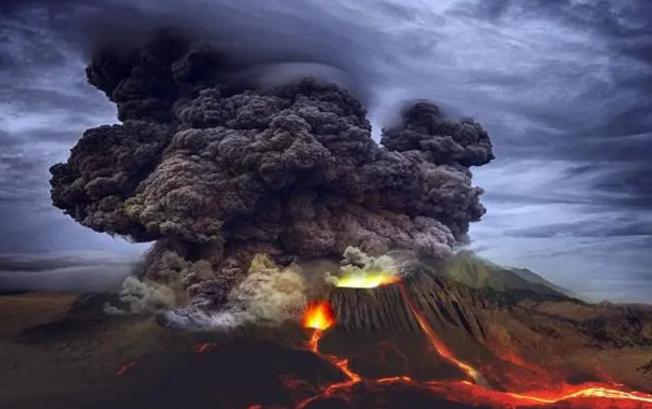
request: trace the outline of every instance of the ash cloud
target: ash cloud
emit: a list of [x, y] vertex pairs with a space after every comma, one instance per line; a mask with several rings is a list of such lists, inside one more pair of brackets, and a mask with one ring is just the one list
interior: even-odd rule
[[306, 281], [297, 266], [290, 266], [286, 268], [281, 268], [265, 255], [259, 254], [254, 257], [246, 277], [230, 292], [227, 307], [236, 315], [240, 315], [239, 320], [243, 322], [252, 322], [268, 325], [276, 325], [288, 320], [297, 318], [305, 306], [307, 299]]
[[161, 323], [169, 327], [184, 329], [218, 329], [227, 330], [249, 324], [268, 326], [275, 326], [292, 319], [298, 319], [305, 306], [309, 296], [314, 295], [315, 287], [308, 288], [305, 267], [294, 264], [287, 267], [282, 267], [273, 262], [267, 255], [258, 254], [253, 257], [246, 275], [230, 292], [224, 305], [218, 310], [206, 310], [201, 304], [196, 303], [177, 309], [170, 309], [159, 316]]
[[125, 279], [119, 292], [119, 300], [122, 305], [117, 306], [107, 302], [104, 306], [105, 313], [113, 315], [153, 313], [157, 313], [169, 310], [176, 305], [176, 300], [174, 292], [171, 288], [161, 284], [145, 281], [141, 281], [134, 277], [129, 276]]
[[415, 258], [411, 251], [395, 250], [377, 257], [371, 256], [360, 249], [356, 247], [350, 246], [345, 249], [337, 273], [333, 274], [329, 271], [325, 272], [324, 282], [337, 286], [342, 278], [352, 278], [356, 277], [361, 278], [371, 275], [395, 276], [399, 277], [403, 275], [404, 267], [408, 265]]
[[478, 220], [485, 212], [479, 200], [482, 190], [472, 185], [469, 167], [485, 164], [494, 158], [488, 134], [470, 118], [456, 121], [445, 118], [434, 104], [422, 102], [404, 108], [400, 124], [384, 131], [380, 146], [371, 137], [371, 127], [362, 104], [345, 89], [310, 77], [272, 88], [259, 87], [214, 46], [193, 41], [172, 31], [163, 31], [142, 45], [100, 47], [87, 69], [88, 80], [116, 103], [121, 124], [88, 129], [73, 149], [67, 162], [51, 167], [52, 201], [77, 221], [97, 231], [125, 236], [136, 241], [156, 241], [142, 273], [149, 279], [167, 281], [171, 259], [175, 277], [193, 299], [219, 306], [227, 302], [228, 295], [246, 276], [254, 254], [265, 253], [282, 266], [296, 260], [338, 257], [348, 246], [356, 246], [374, 257], [395, 249], [407, 249], [438, 258], [448, 254], [457, 243], [465, 240], [470, 222]]
[[343, 252], [343, 257], [341, 270], [345, 273], [355, 273], [361, 271], [379, 271], [398, 272], [399, 263], [396, 258], [388, 254], [382, 255], [378, 257], [374, 257], [370, 256], [358, 248], [354, 247], [349, 247]]

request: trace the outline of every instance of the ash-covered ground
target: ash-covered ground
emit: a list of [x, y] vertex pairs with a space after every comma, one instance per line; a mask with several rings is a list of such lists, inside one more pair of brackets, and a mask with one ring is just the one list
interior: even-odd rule
[[290, 320], [273, 326], [251, 323], [232, 328], [180, 331], [159, 325], [155, 315], [148, 313], [115, 315], [105, 313], [105, 303], [117, 303], [115, 294], [62, 295], [50, 294], [9, 295], [0, 297], [3, 320], [0, 330], [0, 407], [42, 408], [46, 401], [49, 408], [258, 408], [340, 408], [495, 408], [627, 408], [646, 409], [652, 407], [652, 372], [649, 368], [652, 351], [652, 309], [644, 306], [589, 304], [557, 293], [554, 289], [473, 288], [422, 265], [393, 283], [373, 288], [332, 287], [325, 302], [331, 304], [334, 314], [325, 321]]

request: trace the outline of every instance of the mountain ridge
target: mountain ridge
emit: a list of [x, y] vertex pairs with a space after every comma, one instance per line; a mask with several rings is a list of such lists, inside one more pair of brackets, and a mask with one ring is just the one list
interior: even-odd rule
[[583, 300], [580, 296], [573, 292], [549, 281], [529, 269], [516, 267], [502, 266], [483, 258], [468, 250], [458, 252], [446, 260], [427, 263], [432, 265], [435, 271], [449, 279], [477, 289], [490, 288], [502, 292], [509, 290], [526, 290], [541, 295], [549, 295], [560, 296]]

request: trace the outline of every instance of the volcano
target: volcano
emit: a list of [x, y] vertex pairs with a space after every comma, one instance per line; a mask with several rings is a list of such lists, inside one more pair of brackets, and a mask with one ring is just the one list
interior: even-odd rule
[[372, 126], [362, 100], [341, 85], [303, 76], [267, 87], [256, 74], [266, 67], [239, 59], [214, 43], [195, 40], [168, 29], [145, 38], [99, 44], [86, 70], [88, 81], [115, 103], [121, 123], [88, 129], [72, 149], [68, 160], [51, 166], [51, 203], [84, 227], [139, 242], [154, 242], [134, 277], [127, 277], [119, 294], [93, 294], [73, 299], [48, 295], [13, 296], [1, 300], [12, 313], [2, 333], [0, 407], [48, 408], [376, 408], [651, 407], [652, 383], [649, 370], [652, 347], [652, 312], [648, 307], [588, 304], [527, 271], [502, 268], [456, 252], [468, 242], [469, 225], [483, 217], [482, 189], [473, 184], [471, 168], [485, 165], [495, 159], [490, 135], [472, 118], [452, 118], [429, 100], [397, 104], [396, 123], [372, 137]]
[[[387, 341], [400, 354], [404, 372], [394, 377], [381, 377], [359, 388], [362, 395], [387, 388], [396, 391], [427, 392], [475, 407], [526, 407], [533, 406], [566, 407], [649, 407], [652, 403], [650, 395], [632, 393], [632, 389], [622, 389], [623, 382], [648, 390], [651, 385], [641, 383], [643, 366], [612, 373], [615, 363], [608, 358], [611, 354], [627, 352], [642, 359], [652, 345], [650, 335], [652, 316], [647, 307], [593, 305], [562, 295], [557, 288], [539, 288], [535, 291], [521, 289], [523, 280], [515, 280], [515, 289], [503, 284], [500, 292], [491, 287], [475, 288], [452, 280], [420, 263], [414, 263], [400, 283], [380, 286], [371, 291], [354, 288], [335, 288], [329, 296], [342, 330], [350, 334], [369, 333], [396, 334]], [[410, 334], [419, 333], [430, 345], [430, 352], [447, 364], [448, 368], [429, 368], [426, 372], [439, 378], [435, 380], [414, 379], [412, 374], [424, 374], [422, 356], [409, 354], [414, 348]], [[474, 276], [476, 265], [465, 277]], [[460, 379], [459, 383], [451, 382], [451, 377]]]
[[[181, 332], [160, 326], [155, 318], [146, 316], [106, 316], [101, 307], [111, 295], [88, 295], [81, 297], [38, 295], [6, 296], [0, 299], [3, 309], [14, 311], [2, 331], [2, 381], [12, 391], [0, 393], [2, 407], [40, 407], [44, 397], [53, 402], [51, 407], [118, 407], [261, 408], [527, 408], [652, 408], [652, 373], [649, 369], [652, 352], [652, 308], [638, 305], [592, 304], [555, 292], [545, 293], [506, 286], [500, 291], [490, 287], [475, 288], [455, 280], [434, 266], [416, 261], [405, 266], [399, 280], [370, 288], [332, 286], [323, 298], [307, 305], [303, 318], [275, 327], [250, 326], [230, 331]], [[20, 379], [30, 379], [19, 387]]]

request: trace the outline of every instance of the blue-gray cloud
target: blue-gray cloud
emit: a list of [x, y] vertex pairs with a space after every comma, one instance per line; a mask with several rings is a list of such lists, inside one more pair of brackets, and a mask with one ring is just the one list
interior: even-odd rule
[[60, 252], [56, 253], [31, 254], [27, 253], [6, 253], [0, 254], [0, 295], [4, 292], [29, 291], [99, 291], [116, 290], [127, 275], [131, 274], [136, 266], [137, 258], [112, 253], [92, 252]]

